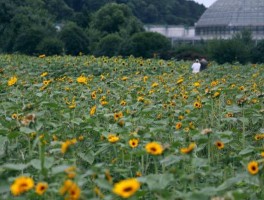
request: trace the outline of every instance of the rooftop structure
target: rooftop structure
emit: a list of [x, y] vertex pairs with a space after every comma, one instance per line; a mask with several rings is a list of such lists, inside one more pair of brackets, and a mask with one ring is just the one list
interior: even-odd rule
[[201, 17], [195, 25], [195, 35], [201, 37], [202, 39], [221, 38], [226, 39], [231, 38], [233, 34], [241, 31], [245, 29], [250, 30], [254, 39], [264, 39], [264, 0], [218, 0], [208, 8]]
[[172, 43], [185, 42], [193, 42], [201, 40], [205, 40], [217, 38], [223, 39], [227, 39], [231, 38], [234, 34], [242, 31], [243, 30], [247, 30], [251, 31], [253, 39], [257, 40], [264, 39], [264, 0], [218, 0], [208, 8], [200, 18], [194, 27], [177, 26], [157, 25], [146, 25], [145, 28], [146, 31], [157, 32], [171, 39]]

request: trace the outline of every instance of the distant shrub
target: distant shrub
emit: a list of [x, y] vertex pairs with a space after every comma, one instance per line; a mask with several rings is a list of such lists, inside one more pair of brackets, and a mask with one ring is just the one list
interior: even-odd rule
[[123, 40], [122, 39], [118, 34], [109, 34], [100, 40], [97, 46], [97, 49], [95, 53], [97, 55], [102, 56], [102, 55], [111, 57], [112, 56], [117, 56], [119, 54], [120, 46]]
[[209, 52], [212, 60], [214, 60], [220, 64], [227, 63], [239, 62], [243, 64], [244, 64], [249, 61], [250, 57], [250, 49], [247, 48], [246, 44], [245, 44], [239, 40], [235, 39], [232, 39], [228, 40], [214, 40], [210, 42], [209, 43]]
[[263, 40], [259, 42], [258, 43], [252, 50], [251, 53], [251, 58], [253, 63], [264, 63], [264, 53], [263, 55], [264, 49], [264, 40]]
[[23, 54], [32, 55], [37, 53], [37, 46], [44, 36], [43, 30], [35, 28], [31, 28], [29, 29], [28, 29], [19, 35], [18, 36], [15, 41], [15, 43], [13, 49], [16, 52], [22, 53]]
[[44, 54], [49, 56], [52, 55], [61, 55], [63, 52], [63, 42], [60, 40], [56, 38], [44, 38], [39, 44], [37, 47], [37, 51], [41, 54]]
[[166, 51], [170, 49], [171, 45], [170, 46], [170, 41], [164, 36], [158, 33], [150, 32], [140, 32], [142, 33], [137, 33], [133, 35], [129, 41], [122, 50], [124, 54], [130, 54], [139, 57], [141, 56], [147, 58], [153, 57], [153, 55], [157, 53], [162, 51]]
[[80, 52], [84, 53], [88, 53], [89, 42], [88, 38], [82, 28], [73, 23], [70, 23], [64, 26], [59, 34], [59, 38], [63, 41], [65, 49], [65, 53], [67, 54], [74, 55], [78, 55]]

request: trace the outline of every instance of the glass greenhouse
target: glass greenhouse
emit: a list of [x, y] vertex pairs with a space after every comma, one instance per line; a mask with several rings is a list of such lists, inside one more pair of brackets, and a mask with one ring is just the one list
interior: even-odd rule
[[213, 5], [208, 8], [195, 25], [195, 32], [196, 36], [199, 36], [204, 39], [215, 38], [230, 38], [233, 34], [245, 29], [250, 30], [254, 39], [264, 39], [264, 0], [217, 0]]

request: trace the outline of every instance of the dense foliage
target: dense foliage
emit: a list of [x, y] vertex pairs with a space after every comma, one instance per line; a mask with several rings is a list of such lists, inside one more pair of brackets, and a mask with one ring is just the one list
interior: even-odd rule
[[[0, 0], [0, 52], [10, 53], [15, 52], [32, 55], [47, 52], [50, 46], [64, 44], [63, 53], [59, 48], [48, 53], [47, 55], [64, 53], [75, 55], [81, 52], [101, 55], [104, 50], [100, 49], [105, 41], [100, 42], [100, 40], [109, 34], [118, 34], [122, 40], [128, 40], [133, 34], [144, 31], [142, 23], [184, 24], [189, 25], [194, 23], [204, 11], [205, 7], [192, 1], [180, 0], [153, 1], [145, 0], [102, 0], [98, 1], [90, 0], [27, 0], [23, 1], [13, 0]], [[43, 38], [53, 38], [53, 44], [43, 45]], [[71, 41], [68, 35], [74, 35]]]
[[[18, 55], [0, 55], [0, 192], [1, 200], [56, 200], [69, 199], [73, 200], [98, 199], [112, 200], [124, 198], [137, 199], [195, 200], [216, 199], [252, 200], [263, 199], [264, 157], [263, 141], [264, 137], [264, 114], [263, 93], [264, 69], [263, 65], [219, 65], [212, 63], [202, 72], [194, 75], [190, 71], [190, 62], [176, 62], [157, 59], [143, 59], [131, 57], [124, 59], [120, 57], [106, 58], [107, 57], [79, 56], [30, 57]], [[116, 40], [116, 35], [110, 35]]]

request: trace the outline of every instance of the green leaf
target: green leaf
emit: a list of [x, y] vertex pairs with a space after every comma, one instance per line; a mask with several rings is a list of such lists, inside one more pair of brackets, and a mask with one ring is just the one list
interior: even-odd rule
[[146, 176], [146, 182], [150, 190], [161, 190], [166, 188], [170, 183], [170, 182], [174, 180], [174, 178], [172, 174], [154, 174]]
[[51, 169], [51, 173], [54, 175], [60, 173], [62, 173], [70, 166], [66, 165], [58, 165], [60, 166], [56, 166], [52, 168]]
[[76, 118], [70, 121], [75, 124], [79, 125], [84, 121], [80, 118]]
[[87, 162], [91, 165], [93, 164], [94, 160], [94, 153], [90, 151], [86, 153], [79, 152], [77, 155], [83, 160]]
[[20, 171], [25, 169], [29, 167], [31, 165], [29, 164], [25, 164], [19, 163], [17, 164], [5, 164], [1, 166], [6, 169], [7, 169]]
[[166, 167], [167, 167], [173, 164], [177, 163], [181, 161], [181, 157], [173, 155], [170, 155], [168, 156], [159, 162], [162, 164]]
[[237, 119], [246, 125], [244, 126], [248, 126], [249, 124], [249, 119], [244, 117], [241, 117]]
[[20, 130], [20, 132], [28, 134], [35, 132], [34, 130], [27, 127], [21, 127]]
[[244, 155], [252, 153], [254, 150], [254, 148], [250, 146], [246, 148], [239, 152], [239, 155]]
[[228, 188], [230, 188], [235, 185], [241, 183], [239, 182], [243, 181], [243, 176], [236, 176], [238, 177], [233, 177], [228, 179], [217, 188], [218, 191], [220, 191], [224, 190]]
[[5, 155], [6, 154], [6, 150], [8, 141], [8, 138], [4, 136], [1, 136], [0, 134], [0, 157]]
[[33, 159], [35, 160], [31, 160], [30, 163], [35, 169], [41, 170], [41, 161], [38, 159]]
[[99, 188], [105, 189], [109, 191], [113, 190], [112, 189], [112, 186], [107, 180], [103, 179], [97, 179], [94, 181]]

